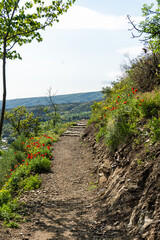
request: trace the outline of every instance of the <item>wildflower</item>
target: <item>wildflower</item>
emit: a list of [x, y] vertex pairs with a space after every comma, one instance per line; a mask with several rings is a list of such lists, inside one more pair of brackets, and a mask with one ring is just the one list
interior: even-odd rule
[[139, 97], [136, 98], [139, 99]]
[[14, 153], [17, 154], [17, 152]]
[[[50, 146], [47, 146], [48, 149], [50, 149]], [[105, 118], [105, 115], [104, 116]]]
[[49, 157], [52, 158], [52, 156]]
[[27, 161], [26, 165], [28, 166], [29, 164]]
[[15, 165], [15, 168], [17, 168], [17, 165]]
[[[106, 117], [105, 113], [104, 116], [105, 117]], [[48, 147], [48, 149], [49, 149], [49, 148]]]
[[141, 106], [141, 103], [138, 105]]
[[128, 102], [126, 101], [123, 103], [126, 104]]
[[132, 92], [134, 90], [133, 86], [132, 88]]
[[24, 162], [26, 160], [21, 160]]
[[135, 94], [134, 90], [132, 93]]
[[8, 174], [7, 178], [11, 177], [9, 176]]
[[120, 96], [116, 97], [119, 98], [120, 98]]
[[144, 102], [144, 100], [141, 100], [141, 102]]
[[52, 166], [53, 168], [53, 165]]
[[135, 89], [135, 93], [136, 92], [139, 90]]

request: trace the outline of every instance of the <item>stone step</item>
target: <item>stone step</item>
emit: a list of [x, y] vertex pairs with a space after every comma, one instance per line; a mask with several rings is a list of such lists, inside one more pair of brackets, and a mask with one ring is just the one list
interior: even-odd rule
[[83, 133], [85, 128], [86, 128], [86, 124], [84, 123], [77, 123], [76, 125], [72, 126], [67, 130], [65, 130], [67, 131], [63, 133], [62, 136], [74, 136], [72, 137], [76, 136], [80, 137]]

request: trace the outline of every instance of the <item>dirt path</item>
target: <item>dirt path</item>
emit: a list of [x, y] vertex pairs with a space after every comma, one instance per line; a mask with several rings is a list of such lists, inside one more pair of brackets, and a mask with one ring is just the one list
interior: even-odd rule
[[[93, 163], [92, 155], [88, 148], [81, 141], [80, 136], [85, 126], [80, 126], [79, 128], [73, 129], [63, 136], [61, 138], [54, 146], [54, 151], [53, 149], [54, 156], [52, 172], [46, 175], [43, 175], [43, 184], [39, 190], [32, 191], [25, 195], [22, 200], [27, 202], [27, 211], [31, 222], [23, 224], [20, 230], [16, 230], [13, 237], [13, 229], [10, 233], [10, 239], [27, 240], [52, 240], [56, 239], [61, 240], [77, 240], [86, 239], [90, 240], [99, 239], [105, 239], [95, 229], [95, 224], [96, 210], [93, 206], [96, 193], [92, 190], [90, 188], [91, 183], [95, 183], [96, 179], [92, 173]], [[76, 134], [72, 134], [75, 130]]]

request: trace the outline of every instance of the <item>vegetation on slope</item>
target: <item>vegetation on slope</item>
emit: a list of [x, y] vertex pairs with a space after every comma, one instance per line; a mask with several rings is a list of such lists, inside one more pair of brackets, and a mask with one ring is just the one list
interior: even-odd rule
[[[97, 122], [98, 133], [96, 137], [97, 141], [102, 137], [104, 138], [107, 146], [111, 152], [115, 152], [119, 148], [125, 143], [129, 141], [137, 141], [143, 138], [149, 138], [149, 141], [154, 142], [158, 142], [160, 139], [160, 90], [159, 86], [160, 82], [159, 76], [160, 70], [160, 56], [157, 52], [157, 54], [150, 54], [142, 57], [135, 61], [131, 61], [131, 66], [128, 66], [127, 69], [121, 78], [117, 82], [112, 84], [112, 87], [107, 87], [102, 91], [105, 95], [104, 100], [100, 102], [96, 103], [92, 106], [92, 114], [91, 118], [89, 122]], [[154, 78], [148, 78], [149, 73], [153, 75], [155, 74]], [[155, 56], [157, 60], [155, 65], [155, 61], [154, 63]]]
[[35, 134], [30, 128], [30, 136], [24, 136], [25, 132], [21, 128], [21, 133], [18, 137], [16, 134], [16, 139], [13, 143], [9, 145], [7, 150], [4, 150], [0, 152], [1, 157], [0, 162], [0, 220], [3, 220], [5, 225], [9, 227], [18, 227], [18, 222], [25, 221], [24, 210], [23, 204], [19, 202], [19, 198], [25, 191], [29, 191], [40, 187], [41, 183], [41, 179], [39, 174], [49, 172], [53, 166], [51, 160], [53, 160], [53, 147], [52, 149], [53, 142], [57, 141], [59, 136], [62, 132], [66, 130], [69, 124], [64, 124], [66, 125], [59, 124], [54, 130], [50, 131], [46, 131], [42, 124], [39, 129], [39, 131]]

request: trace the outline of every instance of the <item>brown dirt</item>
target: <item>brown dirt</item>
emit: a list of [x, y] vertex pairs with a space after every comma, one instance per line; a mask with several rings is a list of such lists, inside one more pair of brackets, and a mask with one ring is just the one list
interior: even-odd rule
[[[13, 230], [0, 227], [0, 240], [81, 240], [85, 239], [92, 240], [160, 240], [160, 144], [148, 144], [147, 152], [145, 146], [149, 139], [144, 139], [141, 144], [135, 145], [129, 142], [123, 146], [114, 154], [109, 153], [102, 141], [96, 144], [95, 137], [96, 128], [93, 124], [84, 131], [82, 138], [80, 136], [84, 128], [73, 129], [63, 136], [60, 139], [54, 146], [53, 152], [54, 156], [52, 172], [48, 174], [42, 174], [43, 179], [41, 188], [37, 190], [25, 193], [21, 200], [26, 202], [26, 212], [28, 216], [28, 222], [20, 225], [20, 229]], [[141, 160], [140, 164], [137, 163], [138, 159]]]

